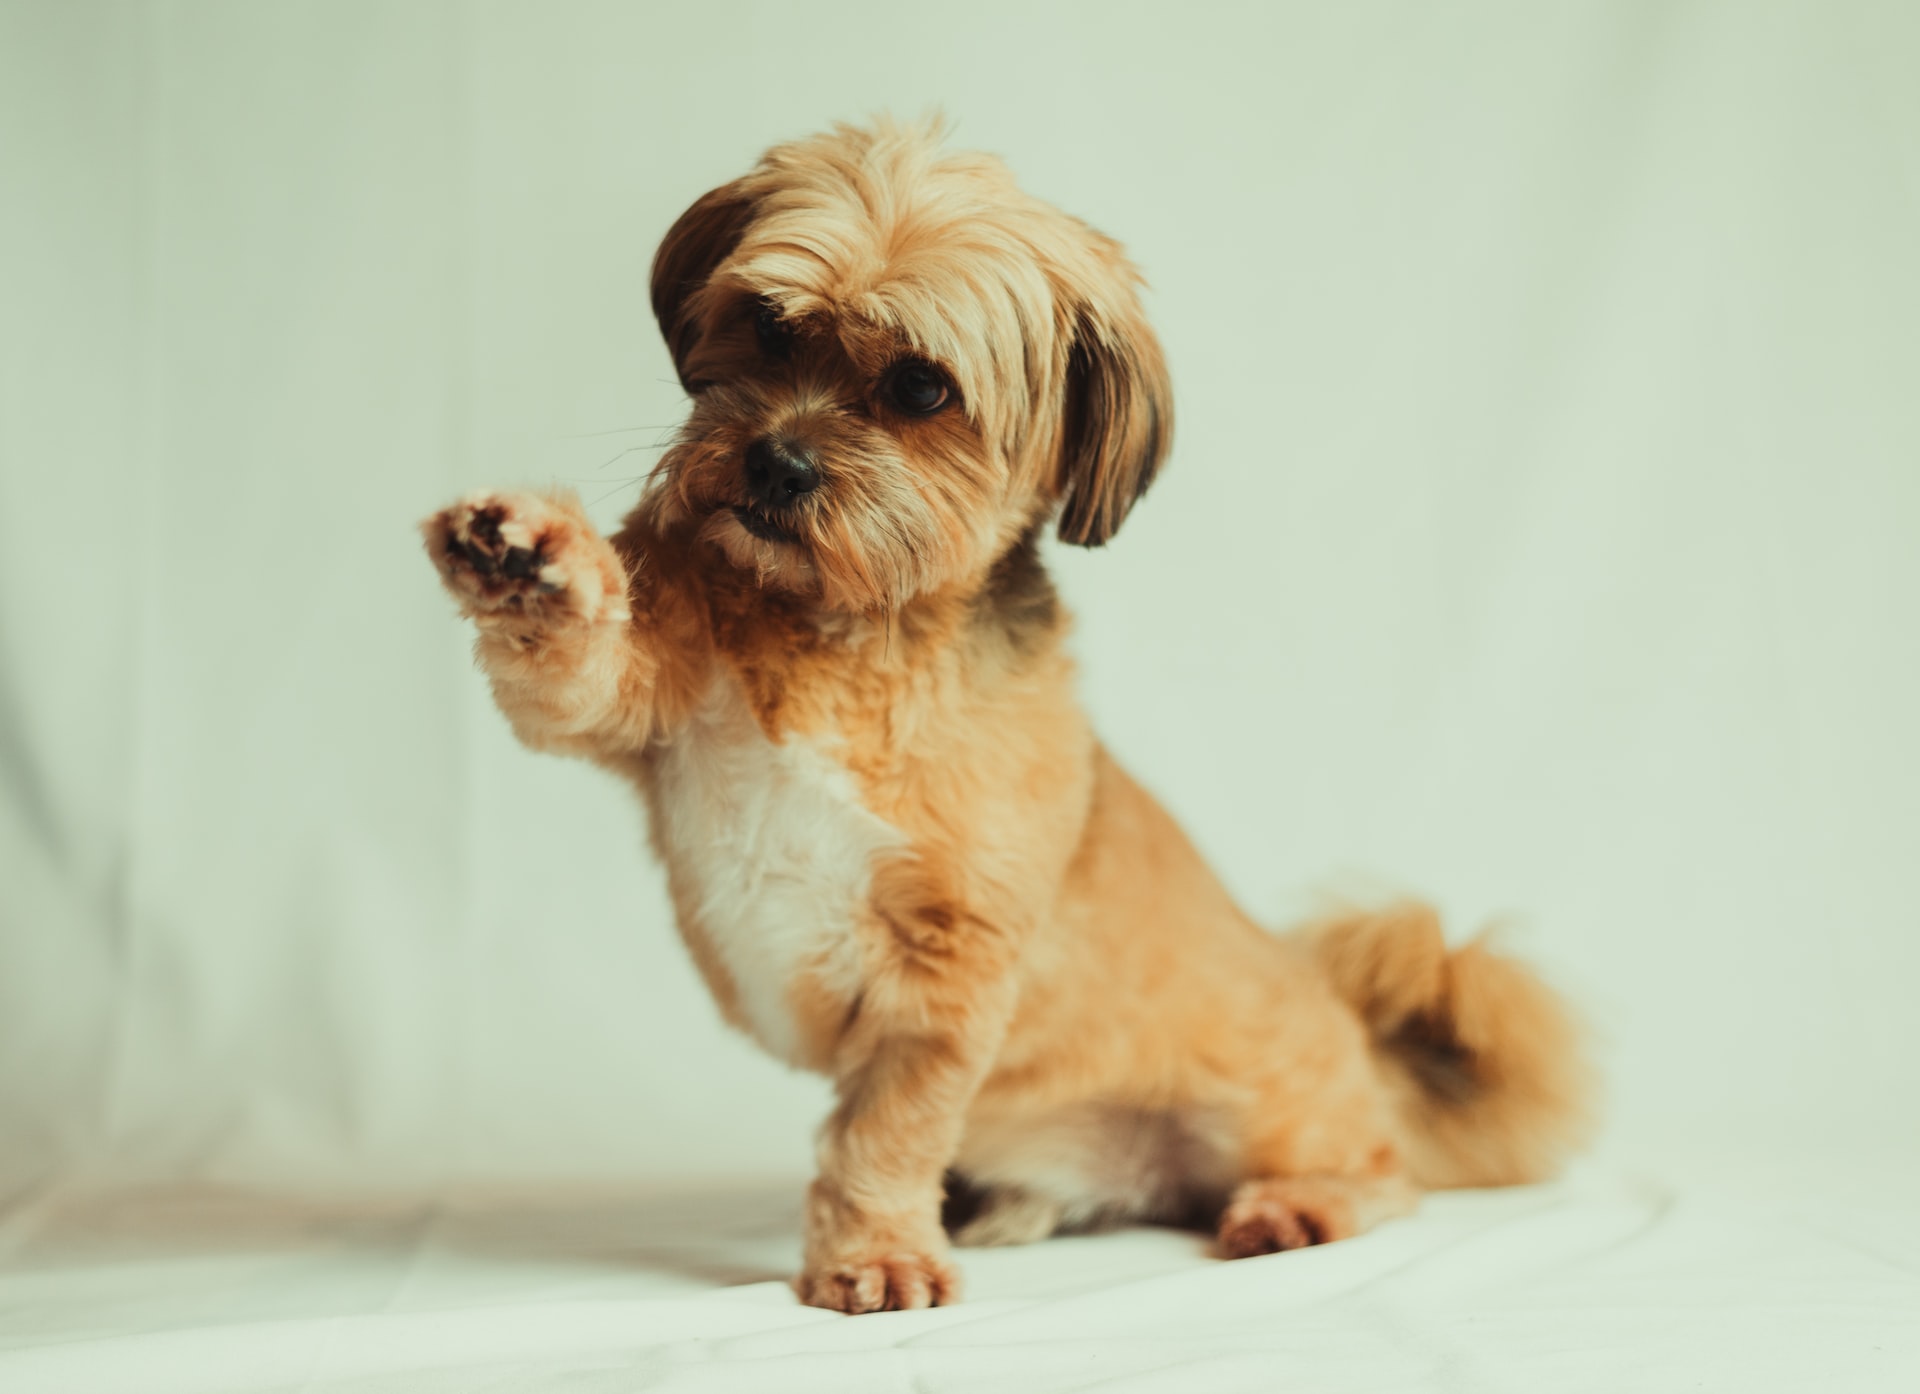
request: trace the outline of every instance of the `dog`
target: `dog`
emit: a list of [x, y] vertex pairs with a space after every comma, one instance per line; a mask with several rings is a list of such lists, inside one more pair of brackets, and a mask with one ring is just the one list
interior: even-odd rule
[[1533, 974], [1478, 942], [1450, 951], [1432, 911], [1414, 902], [1351, 912], [1285, 936], [1262, 931], [1236, 906], [1175, 823], [1096, 739], [1075, 696], [1065, 613], [1040, 559], [1042, 533], [1088, 548], [1107, 544], [1165, 461], [1174, 423], [1168, 370], [1139, 298], [1141, 279], [1117, 242], [1022, 191], [995, 158], [946, 151], [938, 126], [880, 121], [774, 147], [749, 173], [702, 196], [672, 225], [651, 266], [651, 304], [692, 409], [619, 532], [601, 537], [570, 493], [481, 492], [424, 522], [426, 551], [477, 634], [476, 659], [522, 743], [591, 760], [637, 786], [686, 945], [726, 1019], [785, 1062], [831, 1076], [838, 1102], [818, 1135], [818, 1174], [807, 1192], [801, 1301], [849, 1313], [938, 1306], [960, 1293], [949, 1244], [1007, 1244], [1132, 1220], [1209, 1225], [1227, 1258], [1335, 1241], [1410, 1210], [1429, 1188], [1526, 1182], [1549, 1175], [1584, 1137], [1588, 1074], [1568, 1010]]

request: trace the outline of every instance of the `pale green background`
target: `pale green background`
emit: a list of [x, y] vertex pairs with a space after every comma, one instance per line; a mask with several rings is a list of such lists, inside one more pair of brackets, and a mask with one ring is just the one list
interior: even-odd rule
[[678, 210], [775, 141], [879, 109], [946, 108], [962, 144], [1003, 152], [1028, 186], [1126, 240], [1145, 269], [1178, 388], [1179, 438], [1168, 475], [1107, 553], [1059, 557], [1092, 708], [1119, 755], [1167, 799], [1250, 908], [1278, 920], [1326, 888], [1375, 880], [1430, 892], [1462, 926], [1503, 914], [1599, 1022], [1613, 1086], [1613, 1146], [1642, 1156], [1703, 1147], [1894, 1149], [1920, 1144], [1920, 265], [1920, 7], [1903, 5], [1223, 5], [5, 4], [0, 26], [0, 1182], [175, 1176], [387, 1190], [472, 1179], [799, 1172], [824, 1092], [724, 1033], [676, 943], [630, 796], [596, 771], [519, 752], [491, 707], [411, 532], [414, 518], [472, 485], [573, 481], [612, 520], [681, 409], [643, 285], [650, 251]]

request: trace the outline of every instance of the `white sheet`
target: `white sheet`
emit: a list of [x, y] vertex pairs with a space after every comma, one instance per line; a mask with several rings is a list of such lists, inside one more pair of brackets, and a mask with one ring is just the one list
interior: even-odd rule
[[1886, 1166], [1710, 1167], [1678, 1183], [1599, 1166], [1554, 1187], [1432, 1196], [1418, 1215], [1345, 1244], [1229, 1264], [1210, 1259], [1199, 1236], [1145, 1229], [963, 1256], [970, 1296], [952, 1309], [848, 1318], [798, 1307], [783, 1279], [795, 1263], [798, 1184], [665, 1189], [621, 1197], [465, 1198], [429, 1208], [318, 1208], [233, 1193], [181, 1191], [105, 1198], [49, 1197], [13, 1209], [0, 1281], [0, 1388], [15, 1394], [320, 1394], [579, 1394], [636, 1390], [1029, 1394], [1095, 1388], [1111, 1391], [1536, 1391], [1652, 1394], [1656, 1391], [1900, 1391], [1920, 1389], [1920, 1218], [1910, 1167]]

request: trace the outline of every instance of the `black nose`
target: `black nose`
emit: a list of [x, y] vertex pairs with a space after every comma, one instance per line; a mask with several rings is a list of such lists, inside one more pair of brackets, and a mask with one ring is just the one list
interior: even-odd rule
[[820, 481], [818, 471], [804, 451], [790, 442], [763, 437], [753, 442], [745, 453], [745, 466], [748, 488], [755, 502], [767, 507], [783, 507], [815, 489]]

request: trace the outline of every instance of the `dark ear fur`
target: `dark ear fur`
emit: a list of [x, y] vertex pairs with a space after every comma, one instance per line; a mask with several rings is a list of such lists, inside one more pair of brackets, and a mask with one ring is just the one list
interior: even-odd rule
[[686, 378], [685, 363], [697, 337], [697, 326], [687, 312], [689, 297], [704, 285], [718, 265], [733, 251], [752, 216], [752, 205], [735, 182], [710, 191], [685, 211], [670, 229], [653, 258], [651, 274], [651, 298], [653, 310], [683, 386], [691, 393], [695, 386]]
[[1120, 324], [1098, 325], [1084, 310], [1078, 317], [1068, 365], [1061, 451], [1061, 474], [1064, 502], [1057, 533], [1064, 542], [1091, 547], [1104, 545], [1155, 478], [1172, 442], [1172, 389], [1157, 338], [1137, 311]]

